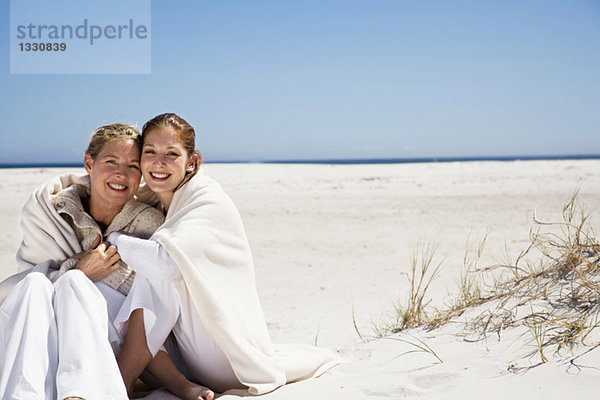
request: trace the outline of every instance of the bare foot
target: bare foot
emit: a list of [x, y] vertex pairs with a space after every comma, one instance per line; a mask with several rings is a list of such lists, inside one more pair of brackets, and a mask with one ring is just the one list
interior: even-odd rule
[[68, 397], [63, 400], [86, 400], [80, 397]]
[[188, 383], [179, 391], [175, 394], [184, 400], [214, 400], [214, 392], [208, 388], [188, 381]]

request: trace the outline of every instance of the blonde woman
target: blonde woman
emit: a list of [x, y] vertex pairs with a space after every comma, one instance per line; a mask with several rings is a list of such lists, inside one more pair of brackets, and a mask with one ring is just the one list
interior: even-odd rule
[[[122, 124], [112, 124], [96, 129], [84, 156], [86, 175], [66, 174], [51, 180], [35, 190], [23, 208], [22, 219], [23, 238], [17, 256], [22, 272], [2, 282], [0, 301], [0, 382], [0, 399], [30, 398], [41, 399], [128, 399], [127, 393], [118, 368], [113, 350], [118, 351], [120, 338], [112, 323], [125, 298], [134, 279], [134, 272], [122, 262], [115, 247], [101, 240], [114, 231], [129, 232], [140, 237], [150, 237], [164, 219], [161, 212], [133, 198], [138, 189], [141, 176], [139, 160], [141, 141], [139, 132], [133, 127]], [[161, 370], [177, 377], [177, 371], [167, 363]]]

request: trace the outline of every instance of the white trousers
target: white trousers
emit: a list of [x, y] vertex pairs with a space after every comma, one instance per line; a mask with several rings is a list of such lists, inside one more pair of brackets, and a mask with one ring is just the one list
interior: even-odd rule
[[96, 286], [80, 270], [71, 270], [53, 284], [40, 272], [32, 272], [13, 289], [0, 308], [0, 399], [42, 399], [53, 400], [73, 396], [82, 397], [88, 400], [123, 400], [128, 398], [109, 340], [107, 306], [106, 301]]
[[219, 393], [229, 389], [244, 387], [236, 377], [228, 360], [207, 332], [188, 293], [183, 280], [167, 281], [146, 278], [138, 274], [115, 322], [122, 332], [125, 333], [130, 313], [137, 309], [143, 309], [147, 346], [154, 357], [172, 331], [176, 340], [178, 352], [169, 347], [168, 352], [173, 362], [188, 379], [195, 381]]

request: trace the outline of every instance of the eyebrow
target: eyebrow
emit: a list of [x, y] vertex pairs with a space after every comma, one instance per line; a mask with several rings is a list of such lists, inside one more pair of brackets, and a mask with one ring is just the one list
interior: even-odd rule
[[[173, 145], [169, 145], [168, 147], [167, 145], [167, 150], [172, 149], [176, 150], [181, 151], [181, 150], [177, 148], [177, 147]], [[143, 147], [150, 147], [154, 148], [155, 146], [152, 144], [144, 144]]]
[[[115, 155], [111, 154], [108, 154], [102, 157], [106, 159], [106, 158], [119, 159], [119, 157]], [[140, 162], [139, 159], [135, 158], [136, 159], [132, 159], [128, 162], [133, 162], [138, 163]]]

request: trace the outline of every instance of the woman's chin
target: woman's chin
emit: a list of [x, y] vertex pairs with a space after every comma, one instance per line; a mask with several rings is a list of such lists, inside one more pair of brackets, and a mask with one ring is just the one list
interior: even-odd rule
[[160, 182], [153, 180], [149, 181], [146, 181], [146, 182], [148, 186], [153, 192], [157, 193], [166, 192], [170, 190], [175, 190], [169, 188], [173, 185], [171, 185], [167, 182]]

